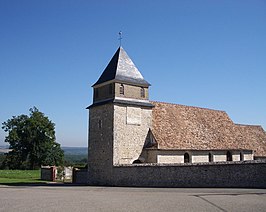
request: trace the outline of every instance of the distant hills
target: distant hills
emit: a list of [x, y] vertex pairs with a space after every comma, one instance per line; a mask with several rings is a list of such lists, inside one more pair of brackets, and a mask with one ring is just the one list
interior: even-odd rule
[[65, 155], [87, 155], [88, 151], [88, 148], [86, 147], [61, 147], [63, 150]]
[[0, 154], [3, 153], [1, 154], [6, 153], [9, 151], [8, 146], [4, 145], [6, 146], [0, 145]]
[[[88, 148], [86, 147], [61, 147], [64, 152], [64, 158], [66, 167], [67, 166], [83, 167], [87, 164], [88, 152]], [[3, 160], [3, 155], [9, 151], [8, 146], [2, 146], [0, 144], [0, 159], [2, 158]]]
[[[63, 150], [65, 155], [87, 155], [88, 152], [88, 148], [86, 147], [61, 147]], [[0, 153], [5, 153], [9, 151], [8, 146], [0, 146]]]

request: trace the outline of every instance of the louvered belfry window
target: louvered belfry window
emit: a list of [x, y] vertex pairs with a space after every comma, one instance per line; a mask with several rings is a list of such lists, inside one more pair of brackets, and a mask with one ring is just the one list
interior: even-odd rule
[[140, 91], [140, 95], [143, 99], [145, 96], [145, 89], [142, 87]]
[[120, 86], [120, 94], [124, 95], [124, 85], [122, 83]]

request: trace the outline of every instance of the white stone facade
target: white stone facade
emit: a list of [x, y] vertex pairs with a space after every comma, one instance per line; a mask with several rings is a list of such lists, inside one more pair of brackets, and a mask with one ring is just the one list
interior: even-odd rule
[[113, 144], [114, 142], [113, 161], [114, 164], [131, 164], [138, 159], [142, 151], [148, 132], [151, 127], [152, 122], [151, 117], [152, 119], [152, 111], [153, 110], [139, 107], [116, 105], [114, 105], [114, 137]]
[[[181, 150], [165, 150], [149, 149], [151, 150], [146, 150], [146, 153], [142, 152], [141, 156], [143, 161], [147, 163], [160, 163], [164, 164], [183, 163], [187, 162], [190, 163], [196, 163], [215, 162], [238, 161], [242, 161], [253, 160], [253, 155], [252, 151], [243, 151], [239, 150], [229, 151], [231, 154], [231, 159], [230, 157], [229, 159], [227, 155], [228, 151], [224, 150], [200, 150], [202, 151], [196, 150], [191, 150], [187, 151]], [[185, 161], [185, 156], [186, 152], [188, 155], [188, 161]]]

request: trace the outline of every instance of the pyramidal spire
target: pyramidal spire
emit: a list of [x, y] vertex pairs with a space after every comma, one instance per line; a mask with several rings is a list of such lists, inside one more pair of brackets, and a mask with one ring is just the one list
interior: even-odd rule
[[102, 74], [98, 80], [93, 86], [95, 86], [106, 82], [111, 80], [117, 82], [126, 83], [143, 86], [147, 87], [151, 85], [144, 79], [142, 75], [127, 54], [124, 49], [120, 46], [105, 69]]

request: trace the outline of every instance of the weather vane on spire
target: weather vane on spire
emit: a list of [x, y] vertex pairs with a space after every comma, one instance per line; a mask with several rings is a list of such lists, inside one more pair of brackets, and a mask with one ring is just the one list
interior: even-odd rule
[[122, 36], [122, 31], [119, 31], [119, 38], [120, 46], [121, 48]]

